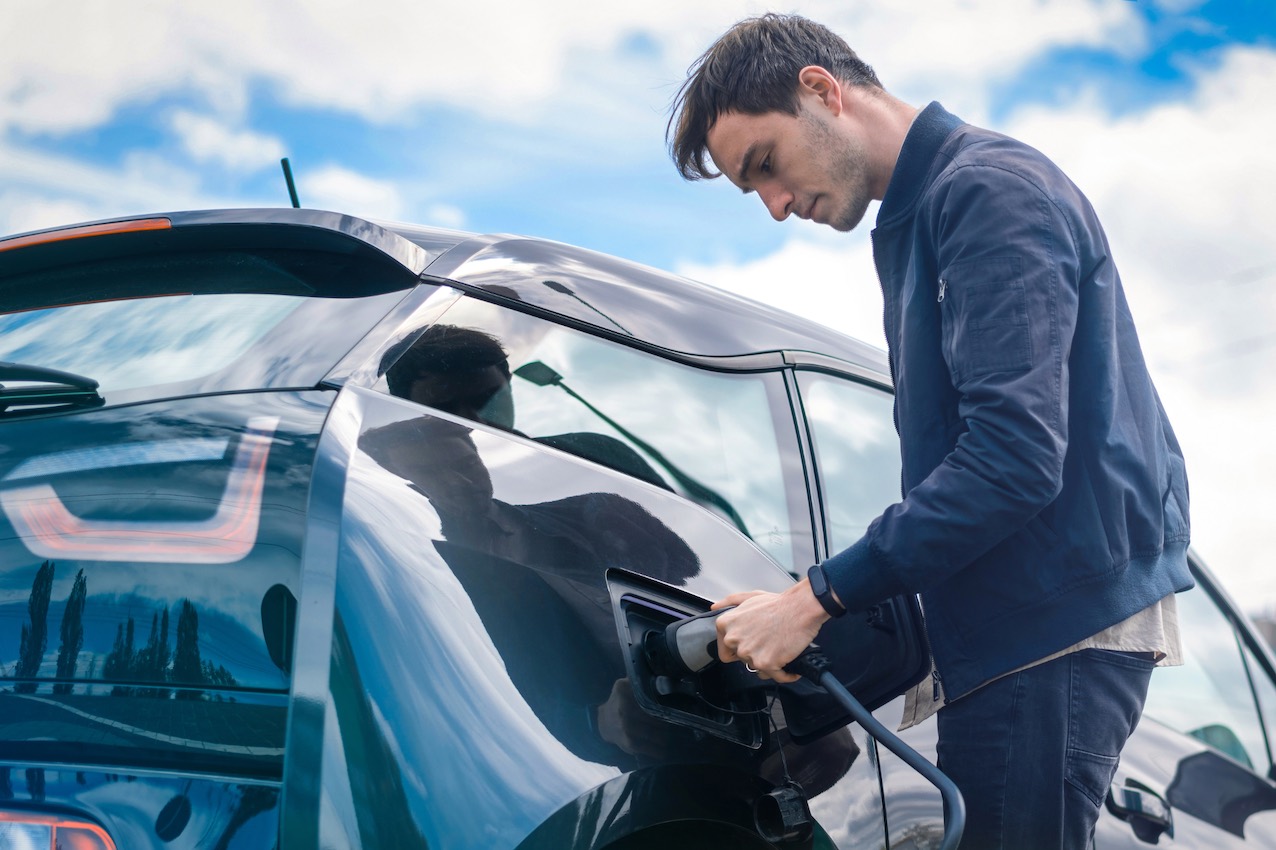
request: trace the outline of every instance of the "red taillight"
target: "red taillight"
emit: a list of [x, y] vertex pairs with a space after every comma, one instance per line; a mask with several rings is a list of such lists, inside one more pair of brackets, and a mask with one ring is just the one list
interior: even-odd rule
[[151, 218], [72, 227], [14, 237], [0, 241], [0, 252], [25, 247], [93, 236], [143, 231], [165, 230], [171, 228], [171, 221], [166, 218]]
[[0, 811], [0, 844], [6, 847], [31, 847], [46, 850], [116, 850], [116, 844], [102, 827], [86, 821], [62, 816], [47, 815], [33, 812], [10, 811]]

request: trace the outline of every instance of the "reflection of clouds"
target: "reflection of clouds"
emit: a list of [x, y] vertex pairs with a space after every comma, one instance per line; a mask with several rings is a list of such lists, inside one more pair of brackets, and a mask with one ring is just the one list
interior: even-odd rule
[[[848, 381], [837, 381], [819, 376], [812, 376], [808, 391], [803, 396], [804, 408], [813, 425], [826, 427], [857, 452], [866, 452], [882, 450], [897, 453], [898, 438], [893, 428], [891, 395], [862, 388]], [[851, 399], [851, 404], [844, 403], [842, 399]]]
[[[751, 533], [765, 541], [771, 528], [784, 531], [782, 543], [772, 541], [762, 544], [782, 563], [788, 562], [790, 522], [768, 392], [761, 376], [712, 373], [662, 360], [587, 336], [562, 332], [553, 334], [534, 350], [509, 346], [512, 366], [539, 359], [562, 374], [565, 384], [642, 439], [648, 441], [684, 472], [720, 493], [740, 513]], [[595, 432], [625, 438], [557, 387], [538, 387], [517, 379], [513, 384], [517, 427], [537, 435], [570, 432]], [[659, 475], [669, 480], [667, 471], [653, 466]]]
[[[504, 664], [464, 589], [430, 544], [431, 535], [438, 533], [439, 519], [423, 498], [403, 498], [405, 483], [358, 453], [351, 464], [346, 486], [346, 519], [338, 593], [344, 612], [356, 609], [371, 594], [367, 609], [342, 616], [359, 655], [359, 671], [388, 742], [395, 748], [416, 817], [432, 844], [446, 833], [464, 846], [513, 846], [550, 813], [593, 786], [619, 774], [616, 769], [580, 760], [548, 732], [506, 674]], [[501, 813], [497, 819], [475, 816], [484, 811]]]
[[267, 330], [299, 305], [301, 299], [292, 296], [238, 294], [226, 295], [180, 296], [85, 304], [0, 317], [0, 359], [29, 363], [78, 373], [98, 380], [105, 391], [161, 384], [208, 374], [230, 363]]
[[1255, 764], [1267, 763], [1267, 749], [1253, 705], [1253, 698], [1232, 628], [1199, 587], [1175, 597], [1184, 653], [1184, 665], [1159, 668], [1152, 675], [1144, 714], [1180, 732], [1190, 732], [1212, 724], [1221, 724], [1236, 734]]
[[[812, 815], [828, 833], [837, 847], [880, 847], [882, 831], [882, 801], [879, 793], [865, 793], [866, 789], [877, 789], [876, 759], [856, 759], [849, 772], [836, 785], [811, 799], [809, 804]], [[850, 731], [861, 745], [861, 751], [868, 751], [871, 745], [862, 731], [856, 726], [851, 726]], [[819, 747], [818, 742], [811, 746]]]

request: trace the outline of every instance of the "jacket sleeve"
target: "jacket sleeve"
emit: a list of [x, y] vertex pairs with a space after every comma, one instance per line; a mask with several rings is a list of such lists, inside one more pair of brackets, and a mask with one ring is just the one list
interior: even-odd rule
[[[1067, 445], [1069, 348], [1076, 323], [1081, 260], [1070, 220], [1057, 200], [1042, 188], [1053, 175], [1018, 172], [994, 165], [968, 165], [950, 170], [936, 185], [918, 213], [917, 239], [932, 245], [938, 273], [934, 291], [941, 318], [943, 359], [957, 397], [958, 435], [950, 451], [924, 479], [874, 521], [861, 541], [824, 562], [832, 586], [847, 607], [856, 611], [900, 592], [921, 592], [961, 570], [1004, 539], [1021, 529], [1059, 494]], [[1072, 193], [1077, 191], [1060, 175], [1056, 176]]]

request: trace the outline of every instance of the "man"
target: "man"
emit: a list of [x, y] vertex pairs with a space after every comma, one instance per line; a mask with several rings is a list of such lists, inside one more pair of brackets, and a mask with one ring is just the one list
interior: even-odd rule
[[1146, 370], [1115, 265], [1095, 213], [1081, 192], [1044, 155], [1012, 139], [965, 124], [934, 102], [920, 111], [885, 92], [872, 70], [832, 31], [799, 17], [768, 15], [736, 24], [696, 62], [675, 103], [670, 125], [672, 158], [688, 180], [724, 175], [746, 193], [756, 192], [777, 221], [793, 214], [849, 232], [874, 199], [882, 201], [872, 237], [882, 291], [903, 466], [903, 500], [886, 508], [857, 544], [811, 568], [807, 578], [782, 594], [740, 593], [717, 603], [739, 606], [719, 617], [719, 652], [724, 661], [743, 660], [769, 679], [791, 681], [783, 667], [813, 639], [823, 622], [900, 593], [921, 593], [934, 662], [934, 682], [907, 702], [905, 726], [939, 708], [939, 764], [962, 790], [969, 811], [963, 848], [1081, 848], [1090, 837], [1122, 747], [1138, 720], [1154, 663], [1176, 663], [1179, 650], [1172, 594], [1189, 588], [1187, 488], [1182, 455]]

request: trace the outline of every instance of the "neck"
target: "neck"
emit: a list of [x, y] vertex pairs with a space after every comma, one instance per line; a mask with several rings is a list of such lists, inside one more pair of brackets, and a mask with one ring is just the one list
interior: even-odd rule
[[882, 200], [894, 171], [906, 137], [914, 119], [921, 110], [881, 90], [872, 91], [860, 90], [853, 95], [858, 99], [864, 117], [873, 171], [871, 187], [872, 197], [877, 200]]

